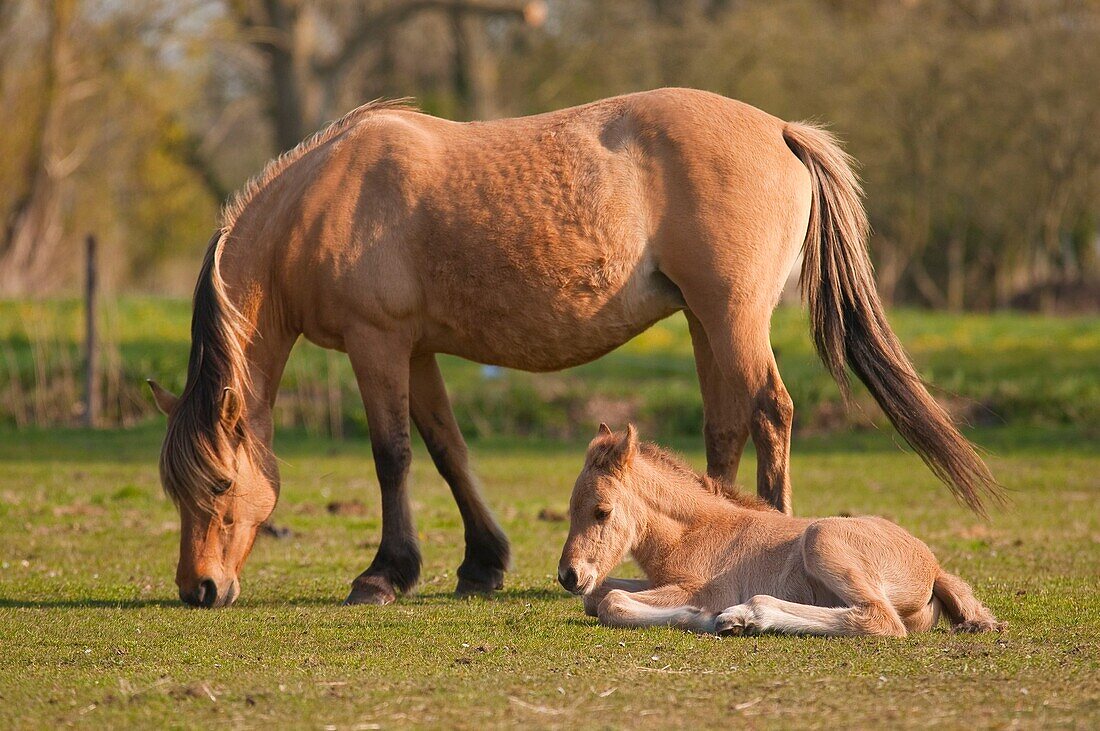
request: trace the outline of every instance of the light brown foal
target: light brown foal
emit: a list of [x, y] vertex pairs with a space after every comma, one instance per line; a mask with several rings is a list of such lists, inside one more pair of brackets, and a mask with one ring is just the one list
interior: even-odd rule
[[407, 492], [413, 424], [454, 495], [465, 526], [466, 554], [458, 572], [460, 594], [500, 589], [508, 561], [508, 541], [481, 499], [436, 361], [437, 352], [527, 371], [555, 370], [594, 360], [676, 311], [687, 315], [702, 392], [708, 473], [731, 485], [746, 441], [751, 435], [758, 455], [757, 490], [772, 506], [790, 512], [789, 452], [793, 409], [769, 343], [770, 316], [798, 253], [803, 252], [802, 282], [817, 348], [834, 376], [845, 384], [849, 367], [859, 376], [905, 438], [961, 499], [975, 508], [994, 482], [984, 464], [925, 389], [884, 318], [866, 249], [867, 222], [850, 160], [827, 133], [713, 94], [685, 89], [659, 89], [526, 118], [462, 124], [423, 115], [402, 103], [380, 102], [363, 105], [272, 163], [231, 202], [209, 244], [195, 290], [191, 351], [185, 389], [179, 398], [154, 385], [154, 394], [169, 422], [160, 462], [162, 484], [180, 506], [181, 536], [177, 581], [184, 602], [223, 607], [239, 595], [239, 575], [260, 526], [276, 505], [280, 482], [272, 445], [273, 408], [286, 360], [298, 337], [348, 354], [363, 400], [381, 495], [382, 529], [378, 554], [352, 585], [348, 603], [387, 603], [417, 583], [421, 558]]
[[[944, 571], [926, 545], [895, 524], [878, 517], [803, 519], [785, 516], [757, 498], [739, 495], [692, 471], [676, 457], [650, 443], [640, 443], [632, 426], [617, 436], [604, 426], [590, 446], [570, 503], [570, 530], [559, 565], [559, 580], [569, 591], [584, 595], [585, 610], [606, 625], [623, 627], [670, 626], [696, 632], [730, 635], [772, 631], [793, 634], [902, 636], [931, 629], [945, 613], [955, 631], [990, 631], [1002, 627], [964, 581]], [[647, 576], [644, 581], [606, 578], [630, 551]]]

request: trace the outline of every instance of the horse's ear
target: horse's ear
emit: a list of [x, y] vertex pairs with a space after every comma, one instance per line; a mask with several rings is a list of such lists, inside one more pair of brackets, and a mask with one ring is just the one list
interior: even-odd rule
[[222, 424], [227, 431], [231, 431], [235, 428], [241, 417], [243, 410], [243, 403], [237, 391], [232, 388], [226, 387], [222, 392], [221, 415]]
[[600, 422], [598, 430], [598, 436], [607, 436], [612, 434], [612, 430], [608, 426], [606, 423]]
[[165, 415], [170, 415], [178, 403], [179, 398], [165, 389], [152, 379], [146, 379], [158, 409]]

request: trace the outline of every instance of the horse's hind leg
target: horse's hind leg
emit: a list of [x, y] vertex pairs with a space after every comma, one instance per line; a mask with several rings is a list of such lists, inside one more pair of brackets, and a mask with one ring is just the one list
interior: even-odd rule
[[467, 448], [454, 417], [443, 380], [434, 355], [426, 355], [411, 360], [411, 377], [410, 408], [412, 417], [440, 474], [449, 485], [462, 517], [465, 533], [465, 557], [458, 571], [457, 594], [488, 593], [503, 587], [503, 580], [509, 557], [508, 541], [483, 501], [469, 467]]
[[[793, 419], [793, 403], [781, 379], [769, 340], [770, 306], [758, 303], [742, 312], [723, 307], [712, 307], [689, 317], [705, 404], [708, 465], [708, 472], [728, 482], [735, 474], [746, 432], [751, 434], [757, 453], [757, 493], [782, 512], [791, 513], [791, 492], [789, 474], [790, 444]], [[707, 363], [707, 350], [712, 355], [711, 362]]]
[[752, 403], [745, 384], [735, 382], [724, 375], [716, 360], [704, 327], [697, 317], [690, 310], [686, 310], [685, 315], [688, 322], [694, 351], [696, 367], [703, 399], [704, 433], [708, 475], [729, 487], [733, 487], [746, 441], [749, 435], [749, 422], [752, 410]]
[[406, 480], [411, 460], [409, 425], [409, 346], [400, 338], [373, 329], [346, 337], [345, 341], [367, 414], [372, 450], [381, 491], [382, 515], [382, 534], [378, 551], [370, 566], [354, 582], [346, 604], [387, 604], [394, 601], [397, 592], [408, 591], [418, 582], [421, 558], [407, 492]]

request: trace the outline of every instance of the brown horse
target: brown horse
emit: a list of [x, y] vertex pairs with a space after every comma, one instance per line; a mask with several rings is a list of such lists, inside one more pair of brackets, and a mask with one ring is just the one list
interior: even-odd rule
[[[652, 444], [639, 442], [633, 426], [618, 436], [603, 425], [590, 446], [570, 502], [570, 530], [559, 564], [559, 581], [567, 590], [584, 596], [585, 611], [607, 625], [625, 627], [670, 626], [696, 632], [738, 634], [770, 631], [790, 634], [903, 636], [932, 629], [943, 612], [957, 632], [998, 631], [1002, 626], [963, 580], [944, 571], [926, 545], [892, 522], [876, 517], [801, 519], [782, 514], [758, 498], [745, 496], [691, 470], [675, 456]], [[629, 551], [647, 575], [645, 580], [608, 579], [608, 575]]]
[[818, 350], [842, 385], [849, 365], [864, 382], [906, 439], [959, 497], [977, 509], [981, 492], [995, 487], [987, 468], [925, 389], [883, 316], [865, 247], [867, 224], [850, 161], [827, 132], [804, 124], [788, 123], [741, 103], [700, 91], [664, 88], [523, 119], [461, 124], [422, 115], [401, 102], [376, 102], [360, 107], [273, 162], [231, 202], [209, 244], [195, 290], [191, 351], [185, 390], [178, 399], [151, 383], [169, 424], [160, 462], [163, 486], [181, 508], [182, 536], [177, 579], [184, 602], [208, 606], [228, 605], [239, 594], [238, 576], [259, 527], [275, 506], [279, 482], [271, 446], [273, 405], [284, 364], [297, 337], [348, 353], [361, 391], [382, 498], [383, 529], [377, 556], [353, 585], [350, 603], [387, 603], [416, 583], [421, 560], [406, 493], [410, 415], [455, 498], [465, 526], [466, 554], [459, 571], [458, 592], [485, 592], [500, 588], [509, 544], [479, 496], [434, 355], [439, 352], [531, 372], [561, 369], [598, 358], [669, 314], [683, 310], [689, 322], [704, 402], [708, 473], [731, 485], [748, 435], [759, 454], [758, 492], [778, 509], [790, 511], [788, 468], [792, 404], [780, 378], [769, 342], [770, 315], [801, 248], [804, 252], [802, 279]]

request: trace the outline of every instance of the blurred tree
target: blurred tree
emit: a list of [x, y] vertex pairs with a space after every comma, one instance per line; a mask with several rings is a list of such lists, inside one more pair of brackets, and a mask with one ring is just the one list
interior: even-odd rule
[[[75, 0], [52, 0], [42, 4], [41, 13], [44, 27], [37, 61], [41, 76], [33, 86], [20, 88], [24, 95], [37, 86], [37, 108], [33, 111], [21, 152], [21, 169], [12, 182], [13, 199], [6, 201], [3, 231], [0, 241], [0, 291], [13, 295], [22, 295], [43, 290], [56, 278], [56, 266], [62, 241], [59, 185], [77, 163], [75, 157], [65, 157], [60, 136], [61, 121], [71, 88], [70, 26], [74, 17]], [[37, 18], [19, 18], [19, 6], [5, 1], [0, 7], [0, 23], [5, 36], [17, 33], [22, 23], [30, 24]], [[13, 68], [9, 59], [4, 59], [4, 70]], [[13, 54], [17, 51], [4, 49]]]
[[524, 0], [407, 0], [403, 2], [304, 2], [300, 0], [229, 0], [228, 9], [246, 41], [265, 58], [267, 106], [278, 148], [289, 149], [322, 124], [325, 117], [335, 115], [332, 101], [349, 67], [378, 46], [384, 50], [374, 62], [383, 69], [391, 60], [383, 41], [402, 24], [427, 11], [443, 11], [449, 15], [454, 35], [454, 88], [464, 114], [491, 114], [491, 69], [485, 48], [483, 23], [485, 17], [506, 16], [537, 23], [542, 16], [541, 3]]
[[538, 112], [664, 84], [704, 88], [746, 101], [786, 119], [810, 118], [829, 122], [861, 162], [874, 234], [871, 244], [883, 295], [893, 301], [956, 309], [998, 307], [1022, 300], [1053, 307], [1068, 289], [1100, 292], [1100, 137], [1092, 132], [1100, 126], [1100, 3], [1071, 0], [440, 0], [50, 0], [32, 3], [0, 0], [0, 225], [0, 293], [43, 292], [74, 281], [65, 265], [68, 242], [77, 243], [89, 228], [101, 232], [106, 281], [186, 292], [218, 204], [274, 152], [291, 147], [327, 120], [375, 96], [415, 96], [426, 111], [459, 120]]

